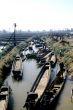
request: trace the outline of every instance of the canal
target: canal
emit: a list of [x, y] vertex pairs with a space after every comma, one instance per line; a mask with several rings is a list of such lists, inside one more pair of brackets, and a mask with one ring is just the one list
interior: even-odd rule
[[12, 71], [5, 81], [5, 83], [7, 83], [10, 87], [12, 90], [9, 100], [9, 105], [7, 110], [26, 110], [25, 108], [23, 109], [23, 106], [25, 102], [27, 96], [27, 92], [29, 92], [38, 74], [41, 68], [38, 68], [38, 66], [36, 62], [36, 60], [32, 60], [34, 59], [30, 60], [25, 60], [23, 63], [23, 79], [21, 81], [13, 80], [15, 79], [11, 76], [13, 76]]
[[[29, 92], [35, 80], [41, 69], [42, 68], [39, 68], [37, 63], [36, 60], [33, 59], [29, 60], [28, 59], [24, 61], [23, 64], [23, 79], [19, 81], [15, 80], [13, 77], [12, 70], [10, 74], [5, 81], [5, 83], [7, 83], [10, 87], [12, 91], [11, 92], [9, 99], [8, 109], [6, 110], [26, 110], [26, 108], [23, 108], [23, 106], [25, 103], [27, 96], [27, 92]], [[56, 73], [60, 70], [58, 70], [58, 65], [55, 65], [57, 66], [53, 69], [52, 70], [52, 80], [56, 77]]]
[[[13, 77], [12, 71], [5, 81], [5, 83], [7, 83], [10, 87], [12, 91], [10, 95], [9, 100], [8, 109], [6, 110], [26, 110], [26, 108], [23, 108], [23, 106], [25, 103], [27, 96], [27, 92], [29, 92], [35, 80], [41, 69], [41, 68], [38, 67], [36, 60], [33, 59], [29, 60], [28, 59], [24, 61], [23, 64], [23, 79], [20, 81], [15, 80]], [[73, 110], [73, 103], [71, 101], [71, 90], [73, 87], [73, 81], [69, 80], [69, 78], [67, 78], [67, 80], [63, 89], [58, 99], [57, 104], [55, 108], [52, 109], [55, 110], [66, 110], [64, 109], [69, 110]], [[52, 69], [52, 79], [53, 81], [56, 76], [56, 73], [58, 73], [59, 69], [58, 65], [57, 63], [54, 69]]]

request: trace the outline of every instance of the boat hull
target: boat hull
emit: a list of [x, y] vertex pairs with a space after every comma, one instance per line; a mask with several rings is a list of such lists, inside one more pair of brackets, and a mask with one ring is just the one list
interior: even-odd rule
[[12, 69], [13, 77], [17, 79], [21, 79], [23, 74], [22, 69], [22, 61], [21, 57], [17, 57], [14, 61], [12, 67]]
[[[67, 71], [65, 70], [66, 71], [62, 70], [64, 71], [60, 71], [58, 72], [62, 72], [63, 76], [62, 77], [60, 73], [58, 74], [59, 76], [58, 75], [52, 83], [51, 83], [50, 87], [46, 89], [45, 93], [40, 105], [40, 110], [45, 108], [45, 110], [52, 109], [50, 110], [54, 109], [52, 108], [56, 106], [58, 97], [60, 94], [64, 86], [66, 79], [67, 75]], [[37, 110], [38, 110], [38, 109], [37, 108]]]
[[51, 67], [54, 68], [57, 62], [57, 58], [55, 54], [53, 55], [51, 55], [50, 62]]
[[3, 85], [0, 89], [0, 110], [7, 110], [8, 103], [9, 97], [9, 88], [10, 87], [6, 86]]
[[[27, 98], [24, 107], [26, 107], [28, 109], [29, 108], [29, 109], [35, 109], [38, 104], [41, 101], [42, 97], [46, 89], [47, 85], [49, 84], [50, 81], [51, 68], [50, 68], [50, 65], [46, 66], [46, 64], [42, 68], [37, 78], [36, 78], [36, 80], [33, 85], [29, 93], [28, 92]], [[45, 75], [46, 73], [45, 72], [47, 69], [49, 73], [48, 73], [49, 77], [47, 78], [47, 81], [45, 79], [46, 83], [44, 82]], [[40, 89], [40, 86], [42, 87], [43, 85], [46, 85], [43, 87], [44, 89], [42, 89], [42, 91], [38, 89]], [[36, 96], [37, 95], [37, 97], [35, 99], [34, 96]], [[44, 82], [44, 84], [41, 84], [42, 82]], [[33, 94], [35, 95], [33, 96]], [[29, 105], [30, 105], [30, 108]], [[31, 93], [31, 94], [30, 94]], [[30, 94], [30, 95], [29, 95]]]

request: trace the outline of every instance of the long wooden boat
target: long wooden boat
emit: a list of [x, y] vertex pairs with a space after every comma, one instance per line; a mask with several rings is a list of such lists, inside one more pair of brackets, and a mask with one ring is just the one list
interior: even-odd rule
[[27, 109], [30, 108], [28, 109], [33, 109], [41, 99], [46, 89], [46, 88], [50, 81], [51, 71], [51, 65], [50, 67], [49, 63], [46, 63], [42, 68], [37, 78], [36, 79], [36, 80], [33, 85], [33, 86], [27, 96], [27, 97], [24, 107], [26, 107]]
[[[52, 109], [52, 106], [53, 108], [56, 103], [56, 100], [58, 97], [60, 93], [64, 86], [65, 80], [66, 82], [67, 73], [66, 68], [62, 68], [58, 73], [56, 78], [55, 79], [51, 84], [49, 88], [48, 86], [45, 92], [42, 100], [40, 106], [40, 110], [45, 108], [45, 110], [50, 109]], [[38, 110], [38, 109], [37, 108], [37, 110]]]
[[39, 65], [41, 66], [45, 64], [44, 63], [48, 62], [49, 60], [50, 62], [50, 57], [52, 53], [53, 52], [48, 52], [50, 53], [47, 53], [44, 57], [40, 58], [40, 60], [38, 64]]
[[50, 60], [51, 67], [54, 68], [57, 61], [57, 56], [55, 54], [51, 54], [49, 61]]
[[12, 66], [12, 70], [14, 78], [21, 78], [22, 76], [22, 60], [20, 56], [21, 55], [16, 55], [16, 57], [14, 61]]
[[9, 95], [9, 88], [10, 87], [6, 86], [3, 85], [0, 90], [0, 110], [7, 110], [8, 103]]

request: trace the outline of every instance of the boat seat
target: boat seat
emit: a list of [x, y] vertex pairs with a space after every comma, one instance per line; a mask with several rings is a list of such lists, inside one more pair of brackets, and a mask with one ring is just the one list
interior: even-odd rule
[[60, 88], [60, 85], [54, 85], [54, 88]]
[[6, 95], [0, 95], [0, 100], [5, 100], [6, 99]]
[[2, 95], [8, 95], [8, 91], [5, 91], [3, 92], [0, 93]]
[[51, 90], [56, 91], [60, 88], [54, 88]]

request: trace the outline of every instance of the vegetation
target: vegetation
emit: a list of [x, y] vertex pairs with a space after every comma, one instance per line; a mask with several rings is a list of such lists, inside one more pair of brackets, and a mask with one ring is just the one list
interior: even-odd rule
[[15, 56], [19, 51], [20, 50], [16, 47], [14, 48], [7, 54], [0, 59], [0, 85], [9, 73], [11, 68], [12, 62]]
[[28, 42], [31, 41], [31, 37], [27, 39], [25, 40], [27, 41], [23, 41], [21, 42], [15, 47], [6, 53], [2, 55], [4, 56], [1, 56], [0, 63], [0, 87], [6, 77], [8, 76], [11, 70], [12, 64], [13, 61], [17, 53], [19, 53], [23, 50], [22, 49], [26, 47], [27, 44], [28, 46]]
[[47, 44], [47, 46], [55, 52], [56, 55], [57, 53], [58, 61], [63, 62], [64, 62], [67, 67], [67, 68], [69, 72], [69, 74], [73, 74], [73, 47], [72, 43], [73, 45], [72, 40], [70, 41], [65, 41], [67, 40], [62, 41], [58, 40], [60, 41], [55, 41], [51, 39], [47, 38], [46, 40]]

